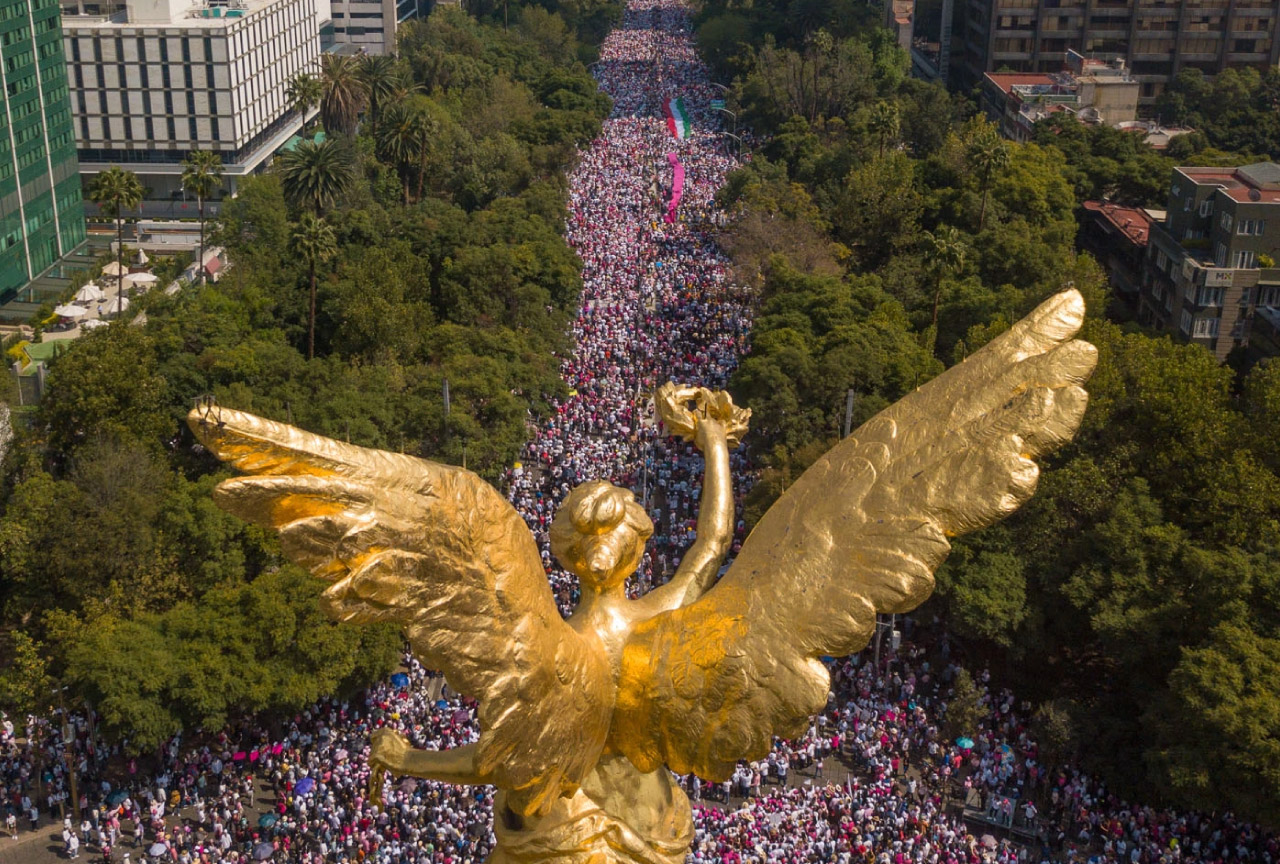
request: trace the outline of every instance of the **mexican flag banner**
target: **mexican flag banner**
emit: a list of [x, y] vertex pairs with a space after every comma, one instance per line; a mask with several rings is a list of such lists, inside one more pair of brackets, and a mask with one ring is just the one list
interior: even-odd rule
[[668, 127], [676, 139], [687, 139], [691, 133], [691, 126], [688, 113], [682, 98], [667, 99], [663, 106]]

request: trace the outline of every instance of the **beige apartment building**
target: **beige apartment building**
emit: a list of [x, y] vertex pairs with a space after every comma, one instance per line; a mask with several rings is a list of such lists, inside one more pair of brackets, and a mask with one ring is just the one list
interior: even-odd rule
[[1061, 69], [1064, 53], [1072, 49], [1092, 59], [1108, 62], [1124, 59], [1140, 87], [1140, 103], [1149, 106], [1182, 68], [1197, 68], [1210, 75], [1231, 67], [1271, 68], [1280, 63], [1280, 40], [1275, 36], [1280, 15], [1280, 0], [958, 0], [950, 35], [950, 65], [967, 86], [980, 82], [985, 73], [994, 71], [1055, 72]]

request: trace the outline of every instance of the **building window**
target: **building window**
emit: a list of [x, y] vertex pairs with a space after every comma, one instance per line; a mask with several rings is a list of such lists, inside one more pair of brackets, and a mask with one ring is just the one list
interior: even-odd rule
[[1195, 320], [1193, 338], [1216, 338], [1218, 334], [1219, 330], [1220, 319], [1216, 318], [1204, 318]]
[[1221, 216], [1220, 222], [1222, 229], [1229, 232], [1232, 227], [1232, 215], [1228, 212], [1223, 212]]
[[1207, 217], [1211, 215], [1213, 208], [1212, 199], [1205, 199], [1201, 204], [1199, 210], [1200, 216]]
[[1192, 317], [1189, 311], [1183, 310], [1181, 317], [1180, 330], [1185, 335], [1190, 335], [1192, 326]]
[[1157, 250], [1157, 255], [1156, 264], [1158, 269], [1162, 272], [1168, 273], [1168, 268], [1169, 260], [1167, 255], [1161, 250]]
[[1280, 299], [1280, 287], [1274, 286], [1259, 286], [1258, 305], [1266, 307], [1273, 307], [1277, 306]]
[[1213, 307], [1222, 305], [1224, 293], [1224, 289], [1221, 287], [1199, 286], [1196, 290], [1195, 303], [1200, 306]]
[[1238, 269], [1251, 269], [1256, 267], [1257, 257], [1256, 252], [1249, 250], [1239, 250], [1234, 253], [1232, 266]]
[[1227, 262], [1227, 248], [1224, 243], [1218, 242], [1215, 247], [1215, 264], [1220, 267], [1225, 267]]
[[1247, 236], [1261, 236], [1265, 230], [1265, 220], [1257, 219], [1243, 219], [1238, 222], [1237, 234]]

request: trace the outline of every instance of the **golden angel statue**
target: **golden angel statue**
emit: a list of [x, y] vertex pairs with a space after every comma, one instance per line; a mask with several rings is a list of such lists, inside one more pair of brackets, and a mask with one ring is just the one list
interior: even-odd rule
[[829, 676], [820, 656], [843, 656], [866, 647], [878, 613], [907, 612], [928, 598], [951, 537], [972, 531], [1014, 511], [1032, 494], [1039, 474], [1034, 458], [1069, 440], [1083, 417], [1096, 349], [1072, 338], [1084, 320], [1083, 298], [1070, 290], [1055, 296], [990, 344], [874, 417], [808, 469], [762, 518], [725, 575], [715, 582], [735, 524], [728, 453], [746, 431], [747, 416], [723, 393], [665, 385], [656, 397], [667, 426], [700, 446], [707, 463], [695, 541], [670, 581], [637, 599], [627, 599], [623, 583], [637, 567], [654, 526], [632, 494], [603, 481], [588, 482], [569, 492], [551, 526], [552, 552], [581, 581], [581, 602], [566, 621], [556, 609], [533, 536], [520, 516], [494, 488], [466, 470], [410, 456], [355, 447], [242, 413], [206, 407], [193, 410], [188, 422], [204, 446], [249, 476], [224, 481], [214, 495], [230, 513], [279, 530], [285, 553], [333, 584], [322, 595], [330, 614], [343, 621], [394, 621], [404, 626], [411, 648], [427, 666], [443, 671], [451, 688], [479, 700], [480, 741], [446, 751], [417, 750], [398, 732], [383, 730], [373, 736], [371, 763], [379, 769], [452, 783], [496, 785], [494, 864], [522, 862], [681, 864], [692, 840], [691, 808], [671, 771], [725, 780], [739, 761], [767, 756], [774, 736], [797, 736], [828, 702]]

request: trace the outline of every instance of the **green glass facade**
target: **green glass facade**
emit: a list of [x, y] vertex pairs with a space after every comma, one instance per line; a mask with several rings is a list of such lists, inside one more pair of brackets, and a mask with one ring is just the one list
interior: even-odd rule
[[85, 221], [69, 97], [58, 0], [0, 0], [0, 303], [7, 301], [25, 284], [85, 240]]

